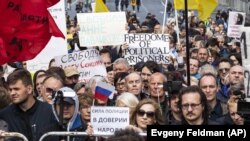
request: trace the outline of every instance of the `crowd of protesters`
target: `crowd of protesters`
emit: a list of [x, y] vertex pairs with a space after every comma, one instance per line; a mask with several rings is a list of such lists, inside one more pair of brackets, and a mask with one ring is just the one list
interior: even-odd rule
[[[173, 18], [169, 17], [163, 32], [170, 35], [170, 44], [169, 44], [171, 59], [170, 64], [159, 64], [152, 60], [138, 63], [132, 67], [123, 56], [123, 51], [127, 45], [95, 47], [99, 50], [101, 59], [107, 70], [107, 76], [93, 76], [87, 83], [79, 82], [79, 73], [77, 69], [73, 67], [63, 69], [54, 65], [55, 60], [51, 60], [47, 70], [38, 70], [34, 75], [32, 80], [30, 72], [22, 65], [11, 65], [16, 69], [4, 79], [4, 66], [1, 67], [0, 108], [1, 130], [21, 133], [27, 137], [29, 141], [36, 141], [45, 133], [51, 131], [86, 131], [91, 136], [85, 137], [71, 137], [70, 140], [82, 141], [93, 140], [93, 127], [90, 122], [91, 114], [90, 108], [93, 104], [97, 106], [106, 106], [129, 107], [130, 113], [130, 124], [127, 128], [135, 130], [137, 132], [147, 132], [147, 125], [241, 125], [248, 124], [244, 117], [237, 112], [237, 103], [244, 94], [244, 70], [242, 63], [240, 44], [240, 40], [227, 37], [227, 27], [228, 11], [218, 11], [215, 18], [208, 18], [207, 21], [200, 21], [196, 15], [191, 11], [189, 11], [189, 32], [184, 29], [183, 15], [180, 11], [178, 23]], [[134, 12], [127, 11], [127, 25], [128, 33], [151, 33], [162, 34], [162, 26], [155, 15], [148, 13], [143, 22], [138, 20]], [[99, 100], [94, 97], [96, 84], [101, 81], [115, 86], [116, 92], [113, 99]], [[70, 48], [69, 53], [75, 51], [75, 45], [77, 45], [81, 51], [87, 48], [79, 46], [77, 19], [71, 19], [68, 16], [67, 21], [68, 34], [72, 34], [72, 38], [67, 40]], [[70, 97], [58, 98], [59, 91], [66, 92], [73, 92], [74, 96]], [[175, 88], [176, 83], [172, 83], [171, 90], [167, 88], [167, 82], [181, 82], [181, 87]], [[60, 103], [64, 104], [63, 115], [63, 121], [60, 121]], [[46, 140], [67, 140], [63, 137], [51, 137]], [[189, 48], [190, 59], [186, 60], [186, 46]], [[191, 86], [187, 85], [187, 77], [191, 77]], [[186, 45], [185, 36], [189, 36], [189, 44]], [[176, 23], [180, 27], [178, 33], [175, 29]], [[191, 76], [185, 75], [188, 68]], [[190, 66], [185, 66], [187, 61], [190, 61]], [[78, 5], [83, 7], [82, 2]]]

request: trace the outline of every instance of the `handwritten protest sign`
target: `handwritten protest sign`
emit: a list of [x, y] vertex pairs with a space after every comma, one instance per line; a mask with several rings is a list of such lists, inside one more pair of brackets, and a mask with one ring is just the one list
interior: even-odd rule
[[106, 76], [107, 74], [106, 69], [103, 63], [100, 58], [99, 51], [95, 49], [87, 49], [89, 50], [80, 51], [55, 57], [55, 61], [56, 65], [62, 68], [65, 68], [71, 66], [75, 66], [79, 72], [80, 78], [79, 76], [79, 81], [83, 82], [87, 82], [91, 77], [95, 75], [99, 75]]
[[245, 21], [245, 15], [246, 17], [245, 13], [239, 12], [229, 12], [228, 30], [227, 35], [230, 37], [236, 38], [240, 38], [241, 34], [240, 30], [242, 26], [243, 28]]
[[134, 65], [139, 62], [143, 61], [146, 62], [147, 60], [151, 60], [160, 63], [168, 64], [170, 63], [169, 46], [169, 36], [165, 34], [125, 34], [125, 41], [129, 46], [128, 48], [124, 50], [124, 53], [125, 57], [129, 63], [130, 65]]
[[85, 46], [89, 47], [96, 46], [115, 45], [119, 45], [124, 43], [123, 41], [123, 37], [126, 32], [125, 28], [126, 22], [125, 12], [105, 12], [103, 13], [81, 13], [77, 14], [77, 17], [80, 28], [79, 35], [80, 46]]
[[113, 133], [117, 130], [125, 128], [129, 125], [129, 108], [127, 107], [114, 107], [92, 106], [91, 109], [91, 123], [93, 127], [94, 131], [94, 133], [98, 134], [109, 133]]
[[242, 27], [241, 29], [242, 33], [241, 40], [241, 48], [242, 62], [242, 66], [243, 66], [245, 71], [244, 74], [244, 82], [246, 97], [249, 102], [250, 102], [250, 89], [249, 91], [250, 87], [249, 85], [250, 83], [250, 27]]
[[[49, 61], [56, 56], [66, 54], [67, 52], [67, 41], [61, 38], [52, 37], [51, 39], [44, 49], [33, 59], [29, 61], [27, 61], [27, 68], [30, 72], [34, 72], [41, 69], [46, 70], [48, 69]], [[52, 7], [51, 7], [48, 9], [56, 23], [59, 28], [66, 38], [66, 26], [65, 9], [64, 5], [65, 1], [60, 1], [55, 5]]]

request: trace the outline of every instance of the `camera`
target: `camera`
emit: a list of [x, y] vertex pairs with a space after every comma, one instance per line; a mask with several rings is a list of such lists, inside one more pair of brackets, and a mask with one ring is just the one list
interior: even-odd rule
[[166, 81], [168, 82], [164, 82], [163, 87], [164, 91], [165, 91], [169, 92], [167, 93], [171, 95], [172, 94], [178, 94], [180, 90], [182, 87], [182, 81]]
[[250, 125], [250, 102], [242, 101], [240, 100], [238, 103], [238, 105], [237, 110], [240, 115], [245, 119], [245, 123], [246, 125]]
[[239, 91], [234, 91], [234, 95], [236, 95], [237, 96], [239, 101], [238, 100], [237, 106], [238, 104], [237, 108], [237, 112], [245, 119], [245, 124], [249, 125], [250, 123], [250, 102], [248, 102], [246, 101], [246, 97], [245, 93], [242, 92], [238, 90]]

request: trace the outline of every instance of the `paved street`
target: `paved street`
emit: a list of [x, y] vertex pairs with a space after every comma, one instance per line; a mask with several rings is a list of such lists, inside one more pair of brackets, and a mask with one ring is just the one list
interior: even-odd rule
[[[140, 7], [140, 12], [136, 13], [139, 20], [142, 22], [145, 18], [148, 12], [152, 13], [152, 14], [156, 15], [156, 17], [162, 25], [163, 20], [164, 8], [164, 2], [163, 4], [162, 0], [141, 0], [142, 2], [141, 9]], [[77, 5], [77, 0], [72, 0], [72, 3], [71, 10], [68, 11], [68, 13], [72, 19], [76, 14], [75, 9], [76, 3]], [[115, 0], [106, 0], [106, 4], [110, 11], [115, 11]], [[132, 8], [130, 4], [127, 11], [132, 11]]]

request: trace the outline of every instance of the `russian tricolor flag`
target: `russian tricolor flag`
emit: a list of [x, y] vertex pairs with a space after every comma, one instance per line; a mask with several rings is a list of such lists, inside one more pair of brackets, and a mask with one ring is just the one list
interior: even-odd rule
[[115, 87], [107, 83], [103, 82], [98, 82], [96, 86], [95, 93], [95, 98], [99, 99], [104, 101], [108, 99], [108, 97], [110, 97], [115, 90]]

